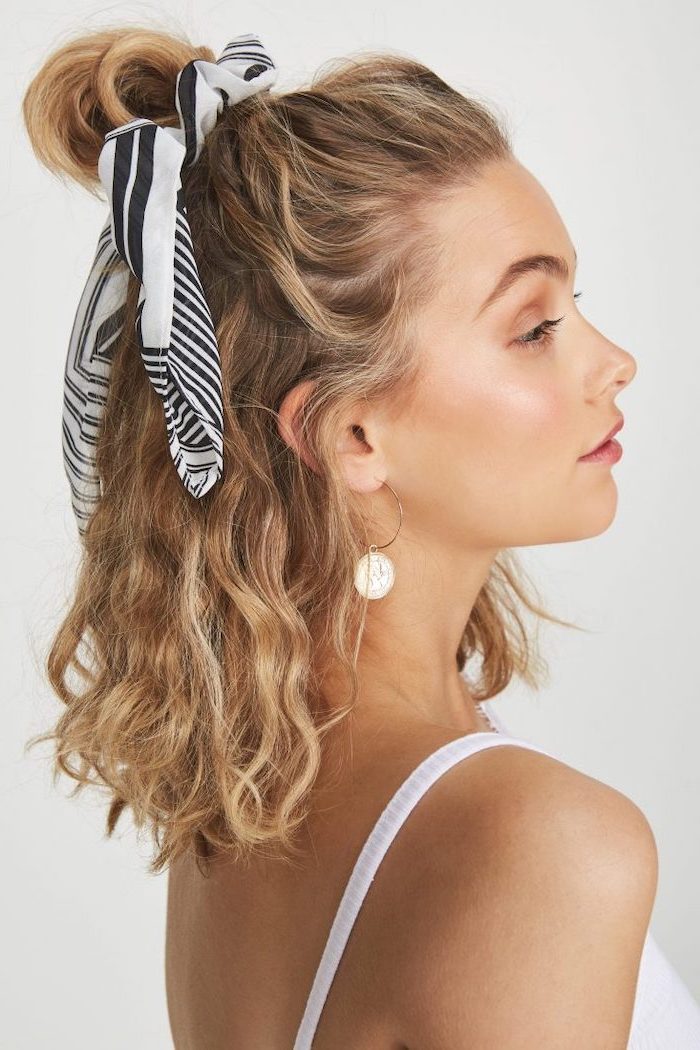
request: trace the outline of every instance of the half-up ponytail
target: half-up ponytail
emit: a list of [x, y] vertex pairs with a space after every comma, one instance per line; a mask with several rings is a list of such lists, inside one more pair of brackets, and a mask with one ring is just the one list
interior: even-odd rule
[[[482, 102], [460, 94], [427, 67], [405, 56], [382, 52], [335, 60], [305, 88], [284, 93], [262, 93], [225, 109], [183, 182], [199, 272], [216, 327], [223, 377], [223, 477], [198, 501], [184, 491], [168, 453], [162, 410], [134, 345], [135, 285], [131, 285], [123, 337], [116, 348], [97, 456], [103, 491], [94, 511], [70, 609], [55, 634], [47, 660], [48, 681], [65, 706], [53, 731], [33, 739], [56, 741], [56, 768], [85, 786], [95, 783], [109, 787], [108, 834], [128, 806], [138, 829], [147, 824], [158, 850], [150, 869], [156, 873], [184, 852], [296, 855], [296, 831], [306, 818], [327, 731], [350, 713], [359, 693], [357, 658], [368, 602], [353, 586], [357, 559], [366, 552], [366, 523], [337, 460], [339, 421], [361, 401], [383, 399], [396, 406], [423, 376], [415, 311], [442, 287], [442, 242], [431, 225], [430, 206], [511, 155], [507, 130]], [[126, 27], [78, 37], [48, 58], [28, 88], [23, 111], [33, 148], [45, 165], [94, 189], [104, 132], [138, 115], [166, 123], [177, 116], [174, 100], [177, 72], [196, 56], [214, 61], [214, 52], [165, 33]], [[522, 608], [561, 625], [533, 600], [513, 554], [503, 551], [478, 595], [454, 658], [459, 671], [476, 662], [471, 684], [476, 701], [501, 693], [515, 674], [534, 687], [547, 669], [523, 625]], [[302, 416], [306, 458], [282, 439], [278, 410], [286, 394], [303, 381], [310, 387]], [[329, 703], [321, 688], [318, 653], [331, 656], [350, 675], [351, 691]]]

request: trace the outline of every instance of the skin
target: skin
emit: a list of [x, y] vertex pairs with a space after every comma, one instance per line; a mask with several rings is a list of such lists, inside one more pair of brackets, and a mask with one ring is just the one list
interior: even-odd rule
[[[395, 586], [384, 598], [370, 602], [358, 665], [361, 689], [354, 720], [382, 718], [466, 731], [476, 728], [474, 707], [465, 705], [466, 684], [456, 669], [455, 654], [465, 623], [499, 549], [584, 539], [604, 532], [615, 518], [617, 489], [610, 464], [578, 461], [603, 439], [621, 415], [615, 399], [636, 374], [635, 357], [606, 337], [583, 316], [575, 301], [575, 248], [554, 203], [537, 179], [516, 159], [491, 165], [477, 184], [460, 190], [433, 210], [431, 219], [444, 234], [444, 278], [438, 295], [418, 316], [419, 346], [425, 365], [417, 392], [407, 405], [358, 403], [339, 436], [338, 447], [345, 478], [366, 513], [369, 537], [379, 545], [389, 541], [399, 526], [399, 505], [384, 481], [392, 485], [403, 505], [403, 524], [396, 540], [385, 550], [396, 566]], [[567, 281], [540, 271], [523, 275], [498, 302], [478, 313], [505, 267], [521, 256], [541, 253], [563, 256], [571, 270]], [[293, 418], [312, 384], [303, 381], [289, 392], [280, 407], [279, 432], [303, 456]], [[563, 316], [549, 344], [515, 342], [544, 320]], [[341, 693], [342, 677], [328, 661], [324, 691], [330, 705]]]
[[[247, 870], [223, 858], [209, 880], [201, 880], [186, 857], [169, 876], [167, 983], [170, 1015], [176, 1050], [258, 1045], [291, 1047], [343, 889], [364, 843], [389, 797], [426, 756], [462, 734], [484, 728], [455, 664], [461, 631], [500, 548], [580, 539], [603, 532], [613, 519], [618, 495], [609, 465], [577, 462], [610, 430], [619, 413], [614, 400], [635, 374], [634, 358], [597, 331], [580, 313], [573, 298], [573, 274], [564, 282], [539, 272], [524, 277], [493, 307], [475, 316], [503, 270], [516, 258], [537, 252], [563, 256], [573, 267], [575, 249], [549, 196], [516, 161], [492, 167], [478, 185], [458, 192], [431, 216], [444, 234], [444, 276], [438, 297], [419, 316], [423, 378], [411, 403], [358, 404], [345, 419], [337, 440], [344, 477], [366, 515], [370, 540], [382, 545], [395, 534], [400, 516], [389, 482], [403, 503], [403, 525], [387, 552], [396, 566], [396, 584], [384, 599], [370, 601], [359, 659], [360, 701], [340, 729], [350, 732], [351, 762], [336, 763], [325, 749], [307, 825], [309, 862], [299, 871], [259, 860]], [[639, 958], [656, 886], [656, 847], [645, 817], [625, 796], [549, 756], [502, 745], [458, 763], [428, 791], [402, 827], [367, 895], [324, 1006], [313, 1047], [390, 1050], [603, 1048], [623, 1050], [627, 1043]], [[305, 381], [289, 392], [280, 408], [279, 431], [307, 461], [293, 418], [312, 385]], [[565, 316], [550, 345], [537, 350], [514, 342], [544, 319]], [[331, 660], [326, 660], [323, 688], [330, 706], [344, 685]]]

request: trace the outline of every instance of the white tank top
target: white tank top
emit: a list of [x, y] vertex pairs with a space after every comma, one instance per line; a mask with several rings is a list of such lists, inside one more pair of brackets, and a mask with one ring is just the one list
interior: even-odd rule
[[[421, 797], [440, 776], [464, 758], [490, 747], [507, 744], [528, 748], [544, 754], [548, 752], [523, 738], [509, 735], [504, 724], [494, 711], [481, 704], [480, 708], [493, 730], [471, 733], [447, 743], [422, 761], [403, 782], [389, 801], [375, 824], [358, 857], [337, 910], [314, 980], [292, 1050], [311, 1050], [321, 1013], [351, 930], [380, 863], [401, 826]], [[630, 1035], [627, 1050], [700, 1050], [700, 1007], [647, 929], [641, 958]]]

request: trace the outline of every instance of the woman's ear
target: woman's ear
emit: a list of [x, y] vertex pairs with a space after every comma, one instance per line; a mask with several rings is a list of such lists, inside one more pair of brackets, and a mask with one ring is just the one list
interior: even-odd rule
[[277, 416], [277, 427], [282, 438], [314, 472], [318, 473], [318, 465], [313, 458], [303, 438], [300, 427], [300, 413], [303, 405], [315, 387], [317, 380], [302, 380], [289, 390], [282, 400]]
[[367, 429], [372, 430], [372, 423], [352, 421], [355, 417], [350, 418], [337, 442], [337, 453], [349, 488], [358, 493], [373, 493], [381, 487], [386, 468], [384, 458], [379, 448], [374, 447], [367, 435]]
[[[370, 493], [378, 490], [386, 473], [386, 462], [380, 449], [373, 446], [366, 436], [366, 429], [376, 430], [372, 420], [359, 422], [360, 415], [359, 410], [356, 416], [349, 415], [347, 425], [338, 437], [337, 454], [349, 488], [358, 493]], [[289, 390], [282, 400], [277, 417], [278, 432], [283, 439], [315, 473], [319, 473], [319, 468], [303, 438], [300, 426], [300, 411], [316, 385], [317, 380], [302, 380]]]

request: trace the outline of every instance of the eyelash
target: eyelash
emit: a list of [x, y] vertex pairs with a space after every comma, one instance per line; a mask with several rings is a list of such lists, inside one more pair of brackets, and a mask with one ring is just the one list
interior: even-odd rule
[[[531, 348], [540, 349], [550, 344], [553, 338], [554, 331], [559, 323], [565, 318], [563, 314], [561, 318], [555, 319], [546, 319], [523, 336], [517, 338], [514, 341], [527, 349]], [[574, 300], [578, 299], [582, 293], [577, 291], [573, 296]], [[526, 338], [526, 336], [532, 336], [537, 333], [541, 333], [535, 338]]]

